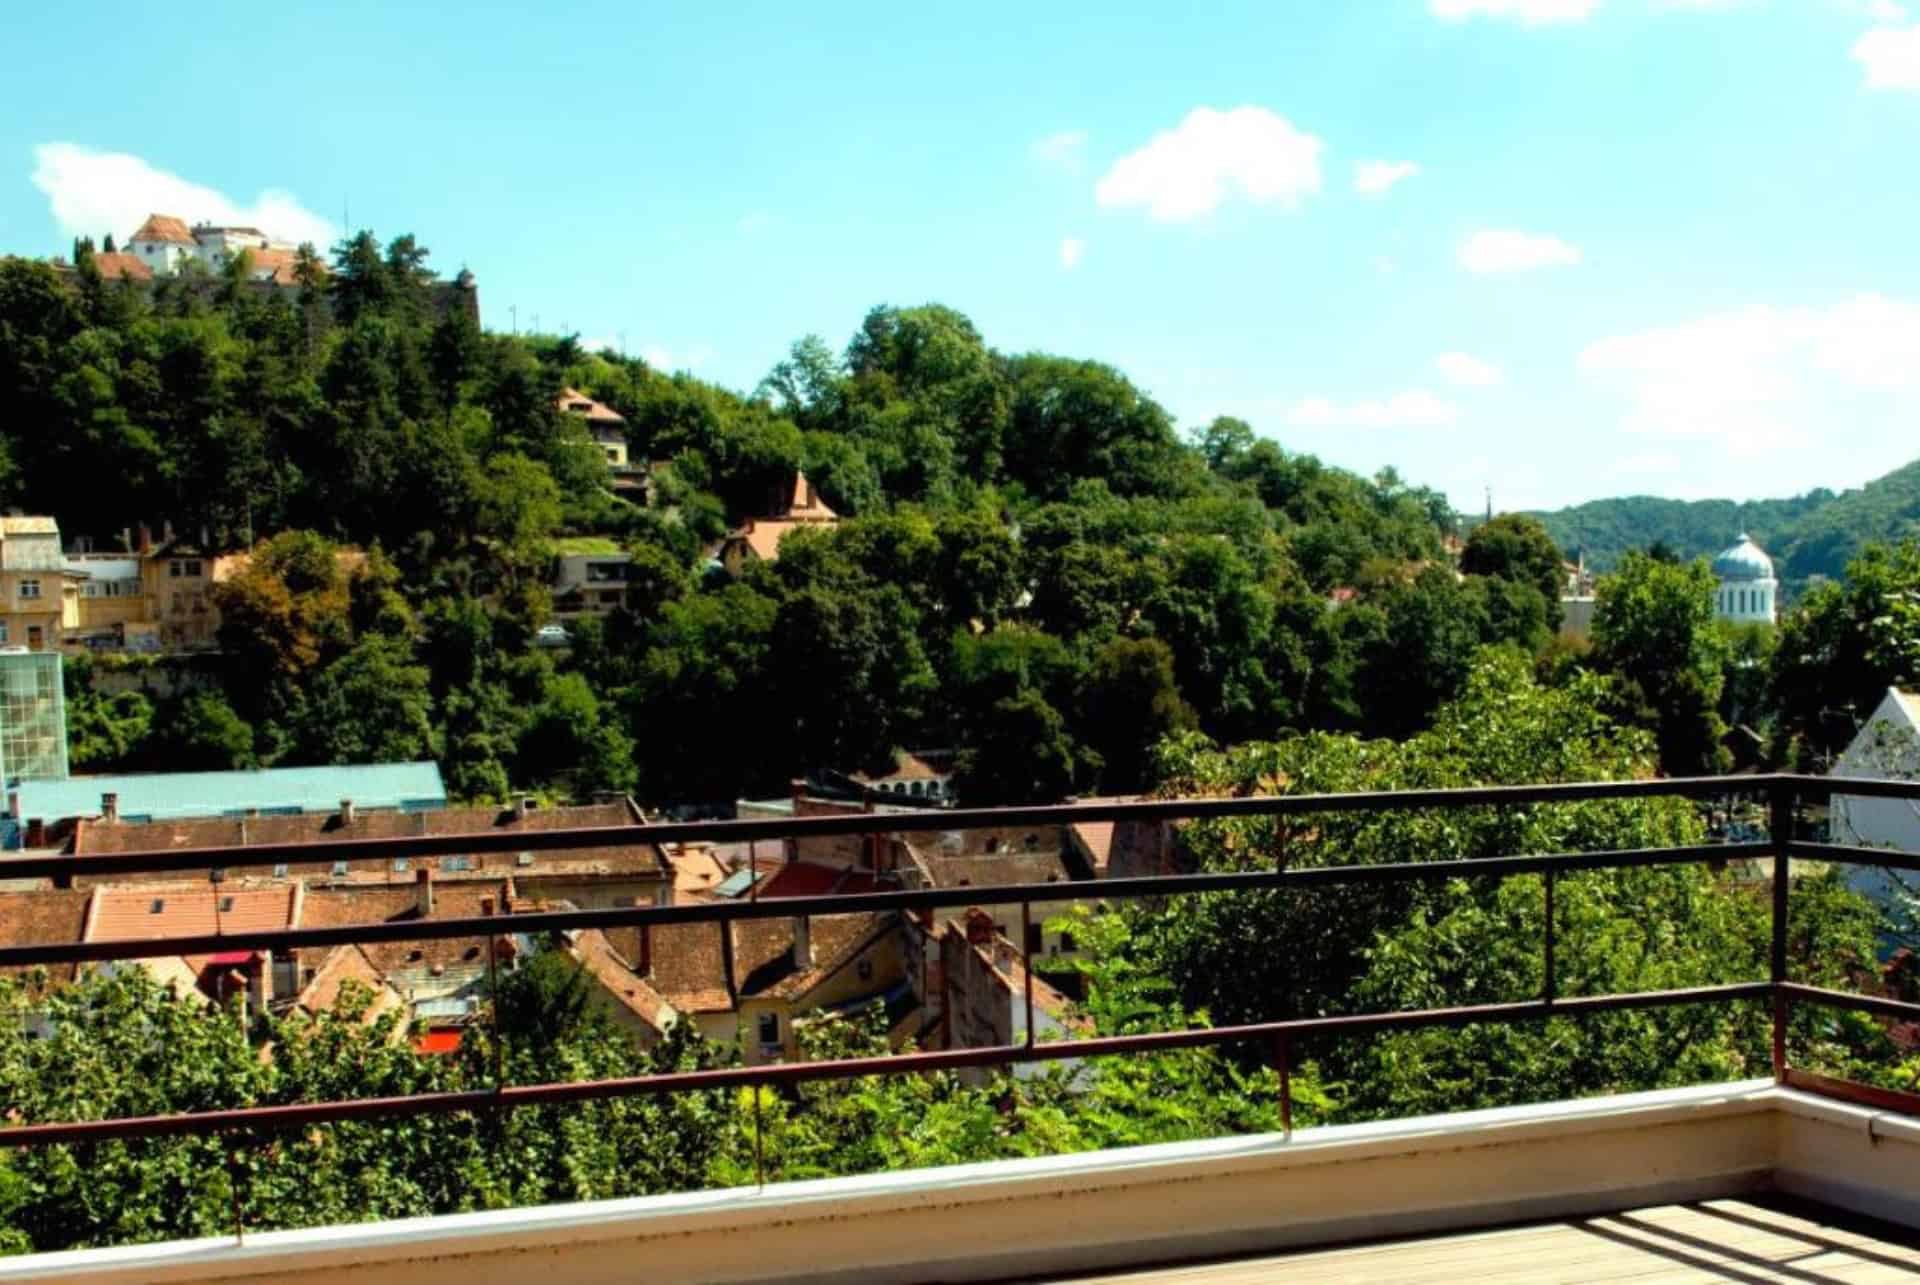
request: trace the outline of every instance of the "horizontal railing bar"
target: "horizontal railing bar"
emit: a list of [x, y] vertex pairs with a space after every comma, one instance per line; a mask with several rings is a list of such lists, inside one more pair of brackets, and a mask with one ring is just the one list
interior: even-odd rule
[[[1077, 803], [1008, 808], [984, 808], [696, 822], [660, 822], [630, 826], [562, 828], [542, 831], [331, 840], [74, 856], [0, 858], [9, 878], [43, 878], [271, 867], [278, 864], [373, 861], [413, 857], [575, 850], [693, 842], [727, 843], [894, 832], [915, 833], [1073, 824], [1095, 821], [1161, 821], [1274, 817], [1307, 814], [1567, 803], [1669, 797], [1697, 799], [1731, 793], [1760, 794], [1777, 781], [1819, 780], [1823, 789], [1834, 783], [1824, 778], [1753, 777], [1701, 777], [1343, 793]], [[1871, 783], [1904, 788], [1905, 796], [1920, 799], [1920, 783]]]
[[1802, 801], [1825, 799], [1835, 794], [1863, 797], [1904, 799], [1920, 799], [1920, 781], [1798, 774], [1777, 774], [1766, 779], [1769, 783], [1791, 788]]
[[503, 933], [543, 933], [629, 926], [645, 926], [998, 905], [1110, 900], [1433, 879], [1474, 878], [1759, 858], [1773, 852], [1766, 842], [1350, 866], [1305, 867], [1281, 870], [1222, 872], [1041, 884], [990, 885], [580, 910], [437, 919], [415, 919], [335, 926], [0, 947], [0, 968], [204, 954], [234, 950], [291, 950], [359, 944], [491, 937]]
[[1818, 987], [1797, 983], [1782, 983], [1781, 992], [1793, 1001], [1866, 1012], [1900, 1020], [1920, 1022], [1920, 1004]]
[[664, 1093], [785, 1085], [875, 1075], [901, 1075], [1021, 1063], [1067, 1060], [1330, 1034], [1352, 1035], [1404, 1029], [1516, 1021], [1693, 1004], [1767, 999], [1774, 991], [1770, 982], [1752, 982], [1664, 991], [1499, 1003], [1391, 1013], [1353, 1015], [971, 1049], [658, 1074], [613, 1079], [503, 1087], [499, 1089], [247, 1108], [94, 1121], [50, 1123], [0, 1128], [0, 1146], [19, 1147], [308, 1126], [336, 1122], [554, 1105]]
[[1920, 1094], [1894, 1090], [1789, 1067], [1785, 1072], [1783, 1083], [1788, 1087], [1877, 1109], [1920, 1117]]
[[1874, 866], [1920, 872], [1920, 854], [1899, 850], [1874, 848], [1869, 846], [1795, 840], [1789, 846], [1789, 855], [1798, 858]]

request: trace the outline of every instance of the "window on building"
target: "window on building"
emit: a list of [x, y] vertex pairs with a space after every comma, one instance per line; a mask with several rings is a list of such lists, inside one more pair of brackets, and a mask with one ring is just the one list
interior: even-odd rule
[[1073, 935], [1069, 932], [1062, 932], [1059, 937], [1059, 946], [1062, 951], [1072, 952], [1075, 948], [1075, 941]]
[[761, 1015], [758, 1022], [759, 1039], [761, 1044], [767, 1046], [779, 1045], [780, 1041], [779, 1017], [775, 1014], [767, 1013]]
[[41, 597], [41, 582], [37, 579], [24, 579], [19, 583], [18, 596], [22, 599], [37, 599]]
[[8, 636], [8, 626], [6, 622], [0, 620], [0, 645], [4, 645], [9, 641]]
[[1043, 945], [1043, 926], [1039, 924], [1030, 924], [1026, 928], [1025, 947], [1026, 952], [1030, 957], [1039, 955], [1042, 951]]

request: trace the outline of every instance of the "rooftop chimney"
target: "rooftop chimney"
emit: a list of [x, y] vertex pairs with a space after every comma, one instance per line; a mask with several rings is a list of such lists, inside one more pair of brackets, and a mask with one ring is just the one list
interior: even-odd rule
[[138, 525], [138, 539], [137, 552], [142, 555], [151, 554], [153, 547], [152, 533], [149, 526], [143, 522]]
[[529, 795], [523, 794], [516, 797], [515, 810], [516, 818], [525, 819], [534, 808], [533, 798]]
[[104, 792], [101, 797], [101, 817], [104, 822], [113, 823], [119, 821], [118, 806], [118, 796], [116, 792]]
[[416, 903], [418, 912], [421, 917], [431, 917], [434, 912], [434, 895], [433, 872], [430, 867], [423, 867], [418, 870], [416, 877]]
[[[636, 973], [643, 977], [649, 975], [651, 964], [651, 924], [644, 922], [638, 925], [638, 959], [634, 961]], [[632, 903], [637, 907], [645, 907], [653, 904], [650, 898], [636, 897]]]
[[797, 969], [811, 968], [815, 961], [810, 929], [810, 919], [806, 916], [798, 916], [793, 919], [793, 952], [794, 964]]
[[495, 899], [491, 896], [483, 896], [480, 900], [480, 912], [482, 917], [491, 917], [495, 911]]
[[344, 798], [340, 801], [339, 814], [342, 826], [351, 826], [355, 819], [355, 809], [353, 800], [349, 798]]

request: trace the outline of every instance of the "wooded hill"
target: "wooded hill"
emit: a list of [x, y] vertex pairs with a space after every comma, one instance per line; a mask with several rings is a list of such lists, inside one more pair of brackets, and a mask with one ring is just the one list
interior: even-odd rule
[[1663, 542], [1682, 558], [1713, 555], [1731, 543], [1737, 534], [1745, 530], [1775, 558], [1779, 575], [1790, 591], [1801, 590], [1813, 576], [1840, 577], [1850, 559], [1869, 541], [1895, 542], [1920, 533], [1920, 459], [1856, 489], [1838, 493], [1821, 487], [1794, 498], [1740, 502], [1722, 499], [1685, 501], [1649, 496], [1611, 498], [1536, 514], [1568, 555], [1583, 550], [1589, 567], [1610, 571], [1625, 550]]

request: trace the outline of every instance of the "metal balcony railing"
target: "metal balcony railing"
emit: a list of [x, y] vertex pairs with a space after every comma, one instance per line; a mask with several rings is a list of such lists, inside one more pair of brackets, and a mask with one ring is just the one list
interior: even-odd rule
[[[1164, 822], [1421, 809], [1496, 808], [1658, 798], [1702, 800], [1731, 796], [1765, 800], [1770, 823], [1765, 841], [1387, 864], [1264, 869], [1100, 880], [1091, 883], [980, 886], [516, 914], [509, 917], [432, 918], [338, 926], [0, 948], [0, 966], [53, 965], [246, 950], [275, 952], [360, 943], [470, 938], [493, 942], [506, 923], [515, 934], [711, 922], [720, 931], [739, 920], [1018, 904], [1028, 924], [1033, 903], [1178, 897], [1207, 892], [1309, 888], [1470, 877], [1541, 876], [1544, 901], [1542, 993], [1528, 1000], [1050, 1041], [1034, 1039], [1031, 970], [1025, 969], [1025, 1041], [1001, 1046], [522, 1085], [497, 1083], [492, 1089], [0, 1127], [0, 1146], [21, 1147], [193, 1134], [243, 1135], [343, 1121], [506, 1109], [643, 1095], [902, 1074], [1248, 1043], [1268, 1049], [1281, 1078], [1283, 1128], [1292, 1131], [1290, 1076], [1295, 1043], [1311, 1037], [1509, 1022], [1703, 1003], [1765, 1002], [1771, 1005], [1773, 1072], [1782, 1084], [1896, 1110], [1920, 1112], [1920, 1097], [1799, 1071], [1788, 1064], [1788, 1016], [1798, 1004], [1850, 1010], [1920, 1022], [1920, 1005], [1807, 985], [1788, 976], [1788, 864], [1794, 857], [1920, 871], [1920, 854], [1802, 840], [1793, 835], [1796, 807], [1838, 794], [1920, 800], [1920, 784], [1778, 774], [1341, 794], [1184, 799], [565, 829], [531, 833], [455, 835], [0, 860], [10, 878], [261, 871], [299, 862], [385, 863], [400, 858], [705, 842], [720, 843], [1112, 822]], [[1771, 946], [1769, 979], [1650, 992], [1568, 996], [1558, 993], [1554, 881], [1572, 871], [1743, 860], [1771, 863]]]

